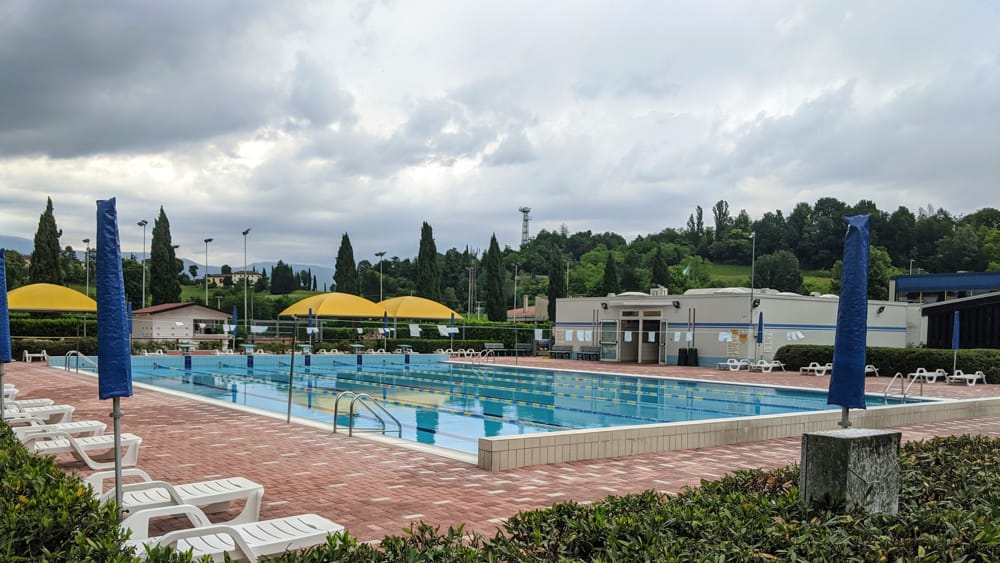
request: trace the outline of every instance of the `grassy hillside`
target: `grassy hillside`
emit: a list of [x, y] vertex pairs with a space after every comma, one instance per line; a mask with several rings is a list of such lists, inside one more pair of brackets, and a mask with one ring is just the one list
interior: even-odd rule
[[[748, 284], [751, 272], [750, 265], [711, 264], [710, 268], [711, 278], [723, 283], [727, 286], [744, 287]], [[802, 271], [804, 284], [812, 290], [822, 293], [829, 293], [830, 281], [830, 272], [825, 270]]]

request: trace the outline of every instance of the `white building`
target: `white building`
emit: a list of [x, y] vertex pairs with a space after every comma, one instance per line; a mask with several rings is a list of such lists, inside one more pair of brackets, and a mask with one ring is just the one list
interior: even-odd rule
[[[669, 295], [660, 287], [653, 295], [633, 292], [596, 298], [567, 298], [557, 300], [557, 321], [553, 328], [553, 346], [573, 346], [574, 354], [584, 347], [600, 347], [600, 360], [612, 362], [677, 364], [679, 356], [688, 356], [694, 348], [698, 365], [712, 366], [729, 358], [770, 359], [783, 344], [808, 344], [833, 345], [839, 299], [836, 295], [807, 296], [764, 289], [730, 288], [690, 290], [682, 295]], [[912, 316], [906, 303], [883, 301], [868, 301], [868, 346], [904, 347], [919, 340], [919, 309]]]
[[187, 342], [208, 341], [226, 341], [228, 337], [224, 330], [225, 324], [230, 322], [230, 315], [219, 310], [191, 302], [162, 304], [136, 310], [132, 314], [132, 336], [134, 340], [174, 340]]

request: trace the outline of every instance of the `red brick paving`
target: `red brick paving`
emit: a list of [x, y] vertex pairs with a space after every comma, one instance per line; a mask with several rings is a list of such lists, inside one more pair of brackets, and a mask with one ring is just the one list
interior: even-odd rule
[[[467, 530], [492, 534], [498, 523], [517, 512], [568, 500], [583, 501], [651, 489], [670, 492], [740, 469], [776, 467], [799, 461], [799, 437], [719, 447], [529, 467], [496, 474], [464, 462], [387, 443], [340, 434], [159, 391], [136, 387], [134, 396], [122, 400], [123, 430], [143, 437], [139, 466], [156, 478], [178, 483], [238, 475], [262, 483], [266, 490], [260, 518], [270, 518], [315, 511], [345, 526], [361, 540], [378, 539], [420, 520], [443, 527], [465, 523]], [[76, 406], [75, 420], [95, 419], [109, 422], [111, 402], [97, 400], [97, 379], [35, 364], [7, 363], [5, 382], [17, 384], [20, 398], [45, 397]], [[519, 357], [517, 364], [547, 367], [826, 388], [828, 378], [777, 373], [764, 374], [654, 365], [643, 366]], [[905, 441], [967, 432], [1000, 436], [1000, 416], [897, 427]], [[951, 398], [1000, 396], [1000, 385], [967, 385], [925, 384], [923, 395]], [[63, 467], [87, 476], [87, 467], [68, 458], [59, 458]], [[869, 392], [883, 392], [890, 378], [868, 378]], [[514, 363], [514, 359], [499, 359], [499, 363]]]

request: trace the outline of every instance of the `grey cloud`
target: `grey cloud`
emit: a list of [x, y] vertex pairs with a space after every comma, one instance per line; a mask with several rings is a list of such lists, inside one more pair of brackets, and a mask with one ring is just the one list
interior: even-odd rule
[[350, 128], [357, 122], [357, 116], [354, 111], [354, 97], [341, 89], [337, 80], [331, 71], [310, 60], [308, 56], [300, 53], [297, 58], [297, 64], [291, 75], [292, 89], [289, 102], [291, 115], [306, 118], [313, 126], [324, 126], [338, 122]]
[[522, 130], [511, 134], [506, 137], [495, 151], [487, 156], [484, 161], [487, 165], [498, 166], [521, 164], [536, 160], [537, 156], [531, 143]]

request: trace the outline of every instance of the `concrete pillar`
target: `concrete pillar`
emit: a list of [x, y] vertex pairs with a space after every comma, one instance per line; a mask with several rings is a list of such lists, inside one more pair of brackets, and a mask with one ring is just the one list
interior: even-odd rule
[[894, 515], [898, 512], [899, 478], [899, 451], [901, 432], [863, 429], [843, 429], [803, 434], [801, 452], [800, 481], [800, 498], [807, 503], [825, 498], [844, 499], [849, 507], [859, 507], [870, 513], [884, 513]]

